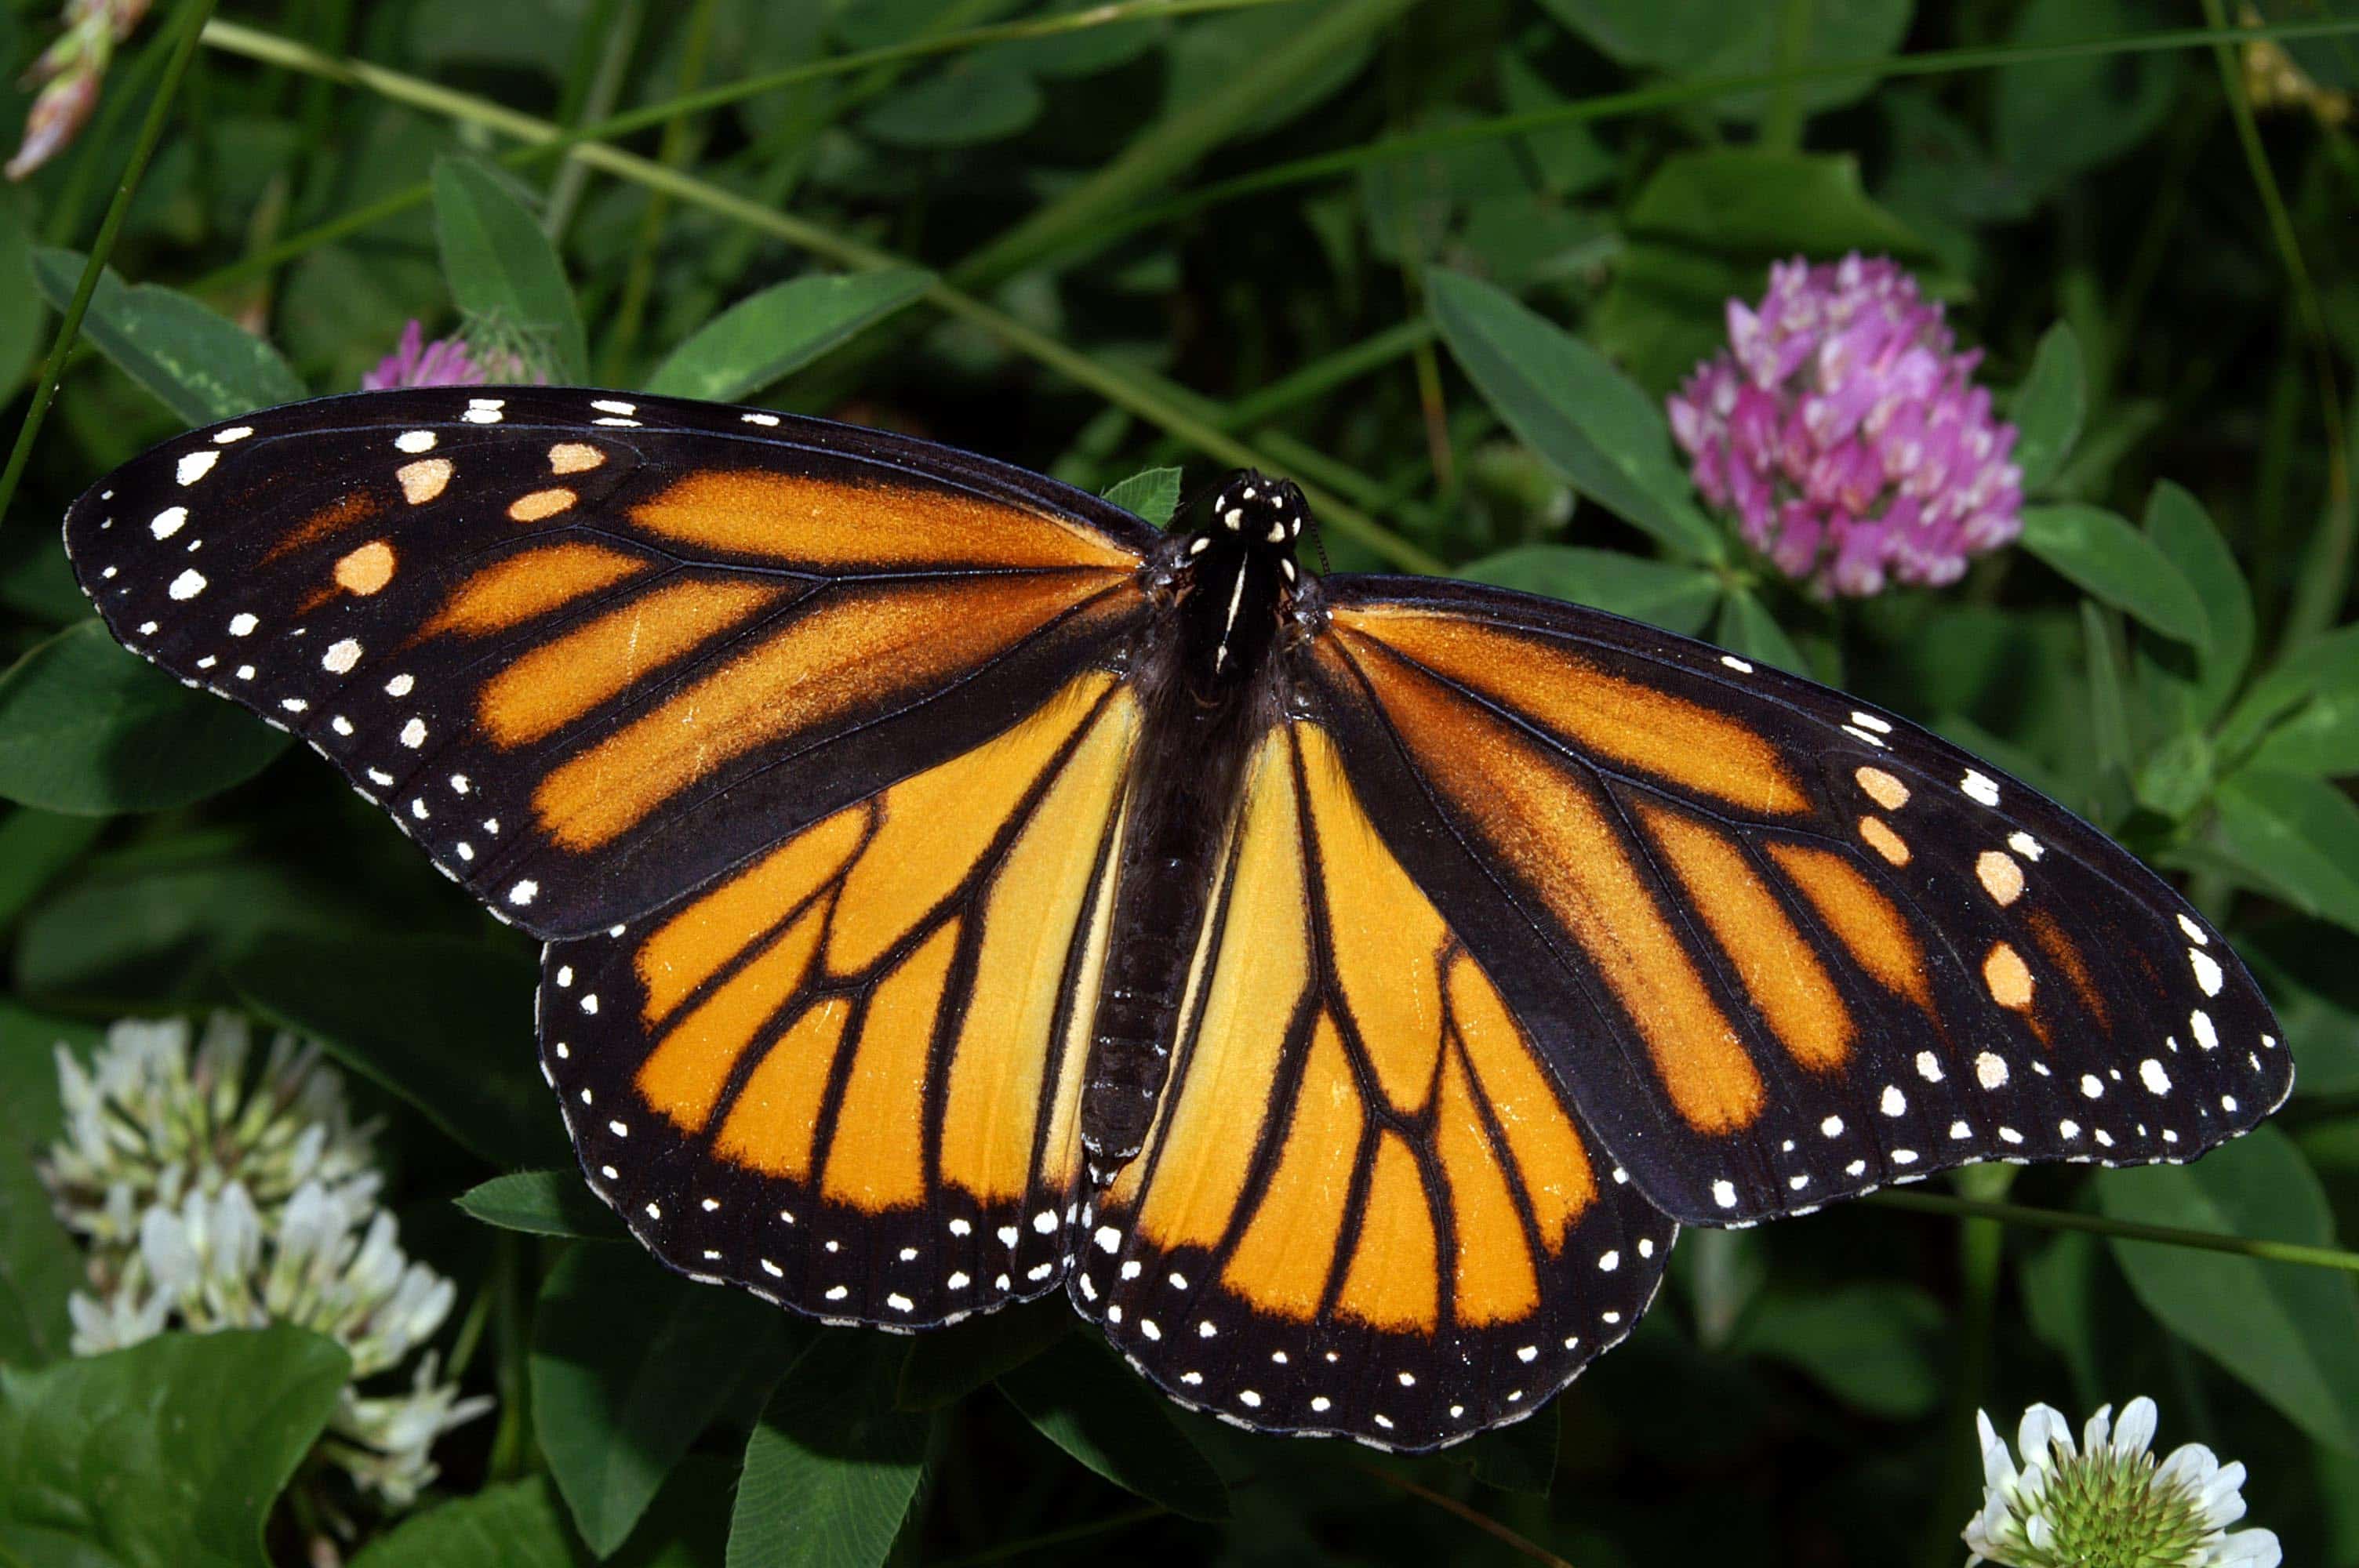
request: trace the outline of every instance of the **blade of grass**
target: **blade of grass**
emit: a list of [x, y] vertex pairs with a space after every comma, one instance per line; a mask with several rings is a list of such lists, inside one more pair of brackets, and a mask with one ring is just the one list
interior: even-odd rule
[[[603, 358], [604, 381], [621, 385], [638, 335], [654, 279], [669, 203], [667, 193], [658, 189], [648, 194]], [[717, 0], [698, 0], [689, 17], [682, 44], [679, 81], [684, 96], [694, 91], [704, 75], [718, 10]], [[662, 166], [679, 171], [689, 166], [701, 138], [688, 115], [669, 120], [663, 130], [658, 157]]]
[[[577, 112], [560, 106], [560, 120], [585, 127], [610, 117], [621, 92], [627, 70], [646, 21], [646, 0], [602, 0], [604, 42]], [[560, 245], [588, 184], [589, 168], [574, 159], [562, 164], [549, 189], [543, 226], [552, 243]]]
[[63, 371], [108, 260], [118, 239], [135, 193], [171, 116], [178, 92], [195, 56], [198, 42], [218, 0], [187, 0], [175, 20], [179, 27], [170, 54], [114, 198], [103, 220], [79, 282], [60, 324], [0, 481], [0, 521], [5, 519], [53, 399]]
[[[1141, 371], [1107, 365], [943, 282], [938, 281], [919, 297], [944, 314], [969, 322], [1086, 390], [1181, 438], [1230, 467], [1283, 467], [1266, 454], [1225, 433], [1189, 406], [1194, 395]], [[206, 38], [215, 48], [289, 70], [327, 76], [400, 102], [527, 142], [547, 143], [570, 137], [565, 129], [500, 104], [366, 62], [326, 57], [306, 46], [258, 30], [223, 24], [207, 29]], [[756, 227], [824, 259], [857, 271], [909, 265], [903, 258], [711, 184], [645, 157], [590, 141], [568, 148], [569, 156], [732, 221]], [[1408, 571], [1441, 571], [1444, 563], [1322, 487], [1305, 486], [1305, 494], [1326, 524]]]
[[1911, 1191], [1887, 1190], [1867, 1195], [1862, 1201], [1880, 1206], [1970, 1220], [1982, 1219], [2049, 1231], [2073, 1231], [2231, 1254], [2246, 1258], [2359, 1273], [2359, 1252], [2322, 1247], [2147, 1225], [2107, 1217]]

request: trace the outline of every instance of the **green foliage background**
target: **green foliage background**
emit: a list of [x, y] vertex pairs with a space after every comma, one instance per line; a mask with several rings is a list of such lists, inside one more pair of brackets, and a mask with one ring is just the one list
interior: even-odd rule
[[[388, 1123], [405, 1241], [460, 1281], [459, 1365], [500, 1411], [445, 1442], [442, 1496], [340, 1548], [367, 1568], [437, 1563], [861, 1564], [1057, 1560], [1949, 1563], [1977, 1492], [1972, 1412], [2158, 1397], [2166, 1444], [2201, 1439], [2252, 1466], [2246, 1498], [2298, 1563], [2359, 1563], [2359, 1257], [2335, 1249], [2359, 1184], [2359, 633], [2350, 618], [2359, 148], [2347, 122], [2359, 49], [2332, 0], [2254, 5], [2329, 100], [2256, 104], [2220, 0], [1304, 0], [1079, 7], [1007, 0], [297, 0], [234, 5], [178, 59], [211, 0], [174, 0], [117, 62], [96, 119], [65, 157], [0, 200], [0, 391], [21, 417], [95, 249], [108, 264], [0, 496], [0, 1563], [297, 1562], [304, 1524], [275, 1507], [343, 1375], [334, 1347], [291, 1330], [167, 1339], [89, 1362], [67, 1358], [63, 1301], [79, 1271], [28, 1159], [57, 1125], [52, 1043], [86, 1050], [104, 1019], [225, 1003], [323, 1039]], [[2268, 1128], [2188, 1169], [1982, 1171], [1755, 1232], [1689, 1234], [1646, 1325], [1538, 1420], [1426, 1460], [1248, 1437], [1169, 1407], [1048, 1303], [915, 1340], [817, 1328], [661, 1271], [583, 1197], [530, 1055], [530, 951], [431, 872], [395, 830], [274, 732], [123, 655], [88, 617], [58, 549], [55, 519], [83, 484], [184, 425], [354, 384], [413, 317], [519, 349], [557, 379], [764, 403], [897, 427], [1025, 463], [1166, 514], [1188, 479], [1251, 461], [1311, 486], [1337, 567], [1445, 571], [1596, 603], [1809, 672], [1925, 720], [2054, 794], [2180, 878], [2265, 979], [2301, 1065], [2296, 1098]], [[2026, 538], [1950, 589], [1829, 608], [1777, 582], [1697, 503], [1664, 433], [1659, 401], [1777, 257], [1899, 256], [1941, 297], [2024, 433]], [[0, 57], [11, 81], [49, 36], [45, 5], [5, 0]], [[127, 201], [114, 194], [150, 124], [161, 137]]]

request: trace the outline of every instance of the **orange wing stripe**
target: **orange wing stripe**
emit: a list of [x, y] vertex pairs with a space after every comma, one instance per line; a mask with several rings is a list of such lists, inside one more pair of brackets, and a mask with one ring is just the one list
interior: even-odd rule
[[1803, 1067], [1821, 1072], [1840, 1067], [1847, 1058], [1855, 1030], [1841, 996], [1815, 954], [1731, 838], [1701, 823], [1658, 807], [1644, 806], [1641, 816], [1721, 946], [1736, 966], [1746, 989], [1788, 1052]]
[[821, 1189], [825, 1196], [870, 1212], [920, 1203], [926, 1195], [923, 1147], [928, 1056], [960, 927], [955, 920], [943, 925], [877, 986], [865, 1016], [836, 1120]]
[[1886, 988], [1931, 1011], [1933, 1005], [1921, 946], [1898, 908], [1843, 856], [1832, 851], [1796, 844], [1776, 843], [1767, 846], [1770, 856], [1800, 891], [1862, 968]]
[[1434, 1080], [1443, 1030], [1439, 961], [1448, 937], [1440, 917], [1376, 834], [1345, 777], [1341, 759], [1324, 730], [1305, 723], [1294, 729], [1302, 757], [1339, 986], [1383, 1092], [1397, 1112], [1413, 1116], [1424, 1106]]
[[[948, 1084], [940, 1151], [941, 1176], [985, 1200], [1020, 1198], [1029, 1184], [1035, 1131], [1044, 1081], [1060, 1050], [1076, 1046], [1057, 1037], [1057, 1006], [1071, 944], [1093, 886], [1096, 850], [1118, 796], [1135, 732], [1136, 704], [1125, 692], [1112, 701], [1066, 764], [1000, 869], [987, 902], [981, 951]], [[920, 860], [894, 868], [907, 877]], [[878, 864], [890, 847], [880, 842]]]
[[421, 637], [451, 633], [472, 637], [506, 630], [649, 569], [649, 563], [638, 557], [589, 543], [571, 542], [522, 552], [480, 570], [451, 594], [434, 618], [421, 628]]
[[1280, 1161], [1246, 1230], [1223, 1271], [1223, 1283], [1263, 1309], [1305, 1322], [1315, 1316], [1323, 1295], [1349, 1199], [1353, 1168], [1364, 1121], [1360, 1094], [1333, 1022], [1322, 1013], [1311, 1041]]
[[541, 739], [624, 692], [645, 676], [672, 663], [783, 598], [790, 590], [776, 584], [723, 580], [688, 580], [659, 587], [522, 655], [482, 687], [478, 715], [493, 743], [507, 749]]
[[807, 973], [821, 933], [823, 912], [815, 907], [769, 946], [767, 949], [668, 1030], [638, 1070], [636, 1085], [649, 1104], [688, 1131], [701, 1130], [741, 1054], [751, 1045], [760, 1026], [794, 993]]
[[1285, 1033], [1310, 980], [1301, 831], [1288, 747], [1279, 732], [1264, 742], [1251, 771], [1227, 920], [1188, 1071], [1164, 1119], [1139, 1220], [1141, 1229], [1161, 1248], [1218, 1244], [1242, 1194]]
[[1431, 1207], [1413, 1154], [1398, 1135], [1387, 1132], [1380, 1139], [1352, 1264], [1337, 1303], [1337, 1312], [1382, 1330], [1431, 1332], [1439, 1323], [1438, 1246]]
[[1444, 1060], [1436, 1141], [1451, 1197], [1456, 1242], [1453, 1289], [1455, 1315], [1462, 1324], [1482, 1325], [1518, 1319], [1529, 1314], [1538, 1303], [1538, 1280], [1523, 1225], [1458, 1056], [1453, 1053]]
[[[1640, 876], [1625, 845], [1593, 791], [1568, 769], [1538, 754], [1525, 736], [1397, 658], [1367, 664], [1376, 695], [1427, 777], [1436, 782], [1579, 943], [1630, 1017], [1680, 1117], [1699, 1132], [1720, 1135], [1750, 1125], [1764, 1104], [1764, 1084], [1731, 1022], [1709, 991], [1692, 958]], [[1356, 638], [1364, 651], [1379, 645]]]
[[1779, 816], [1807, 811], [1811, 803], [1776, 747], [1753, 729], [1700, 704], [1600, 671], [1559, 647], [1471, 622], [1459, 616], [1394, 607], [1339, 608], [1333, 617], [1358, 649], [1373, 639], [1538, 721], [1593, 754], [1635, 766], [1740, 807]]
[[973, 667], [1027, 636], [1103, 584], [1101, 579], [1056, 575], [984, 583], [971, 579], [907, 583], [830, 593], [824, 601], [550, 773], [534, 794], [535, 809], [549, 836], [567, 849], [587, 852], [614, 839], [699, 777], [737, 755]]
[[1506, 1138], [1519, 1177], [1534, 1210], [1543, 1246], [1554, 1252], [1596, 1196], [1595, 1179], [1582, 1139], [1533, 1057], [1532, 1049], [1484, 974], [1470, 957], [1461, 953], [1450, 963], [1449, 991], [1453, 1023], [1473, 1069], [1476, 1090], [1487, 1099]]
[[2040, 948], [2064, 974], [2082, 1001], [2102, 1026], [2110, 1027], [2109, 1013], [2104, 995], [2076, 944], [2058, 922], [2044, 910], [2034, 910], [2029, 916], [2029, 926]]
[[637, 525], [661, 537], [697, 546], [832, 570], [928, 566], [1131, 569], [1139, 563], [1137, 555], [1090, 531], [1049, 515], [959, 494], [923, 489], [858, 485], [758, 470], [698, 471], [678, 481], [630, 513]]
[[734, 959], [749, 938], [795, 910], [838, 873], [858, 846], [871, 820], [868, 807], [859, 805], [841, 811], [799, 834], [750, 868], [700, 896], [654, 931], [640, 946], [634, 963], [647, 993], [646, 1021], [658, 1022], [692, 991]]
[[878, 802], [879, 827], [848, 877], [828, 950], [829, 968], [839, 976], [865, 969], [975, 872], [978, 860], [1006, 827], [1027, 792], [1040, 784], [1059, 750], [1072, 737], [1114, 677], [1094, 671], [1070, 683], [1031, 717], [996, 739], [894, 786]]
[[751, 1168], [799, 1182], [809, 1178], [815, 1129], [838, 1048], [850, 1013], [850, 1002], [840, 997], [831, 997], [809, 1006], [770, 1047], [747, 1081], [724, 1121], [713, 1146], [722, 1157]]

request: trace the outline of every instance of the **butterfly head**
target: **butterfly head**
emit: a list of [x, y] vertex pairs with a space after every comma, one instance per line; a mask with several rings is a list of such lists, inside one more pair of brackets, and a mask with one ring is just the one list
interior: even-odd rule
[[1297, 546], [1310, 518], [1306, 500], [1296, 483], [1248, 470], [1234, 473], [1220, 485], [1201, 524], [1182, 542], [1177, 562], [1202, 673], [1217, 679], [1233, 678], [1238, 672], [1255, 667], [1274, 638], [1281, 617], [1293, 607], [1304, 587], [1296, 558]]

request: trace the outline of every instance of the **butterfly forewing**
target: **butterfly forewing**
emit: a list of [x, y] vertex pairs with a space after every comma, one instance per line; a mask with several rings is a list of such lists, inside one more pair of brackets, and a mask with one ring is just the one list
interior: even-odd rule
[[1493, 590], [1343, 579], [1317, 665], [1375, 821], [1487, 966], [1593, 1125], [1652, 1199], [1689, 1222], [1746, 1223], [1977, 1159], [2069, 1159], [2125, 1163], [2185, 1159], [2258, 1121], [2289, 1092], [2292, 1066], [2259, 990], [2202, 918], [2129, 855], [2050, 801], [1907, 722], [1705, 645], [1609, 617]]
[[1147, 1144], [1089, 1215], [1070, 1294], [1128, 1357], [1174, 1397], [1262, 1430], [1345, 1433], [1383, 1447], [1428, 1448], [1527, 1414], [1629, 1331], [1657, 1288], [1677, 1226], [1637, 1196], [1592, 1139], [1486, 975], [1375, 832], [1326, 730], [1307, 721], [1273, 732], [1258, 752], [1201, 948], [1171, 1077]]
[[339, 398], [269, 411], [170, 441], [81, 498], [67, 518], [66, 540], [82, 585], [126, 645], [306, 738], [495, 911], [544, 935], [592, 932], [664, 903], [876, 787], [1005, 731], [1116, 640], [1142, 608], [1132, 578], [1151, 532], [1122, 512], [1037, 477], [878, 433], [711, 406], [534, 388], [447, 388]]

